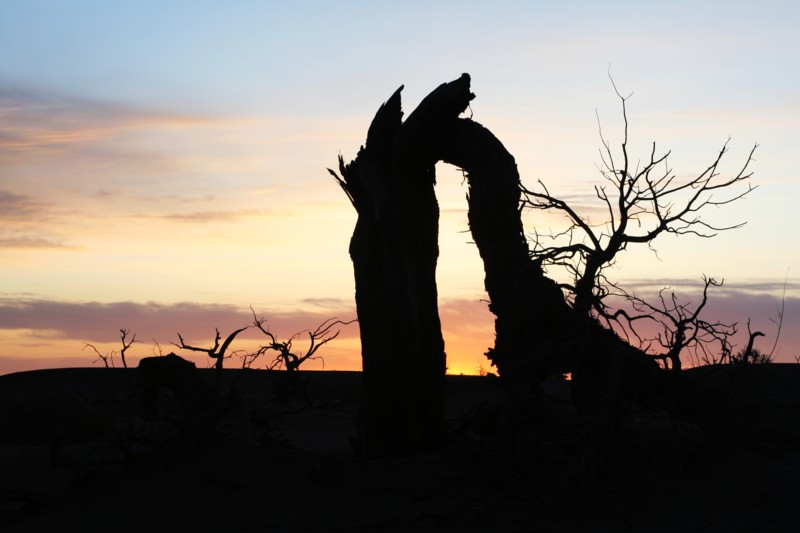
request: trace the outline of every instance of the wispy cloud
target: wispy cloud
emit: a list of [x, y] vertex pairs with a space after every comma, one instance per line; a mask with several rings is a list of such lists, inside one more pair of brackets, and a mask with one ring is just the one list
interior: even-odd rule
[[189, 223], [203, 223], [234, 222], [255, 217], [289, 217], [296, 213], [289, 209], [231, 209], [229, 210], [218, 210], [175, 212], [156, 216], [148, 215], [143, 215], [138, 218], [157, 218], [169, 221]]
[[[314, 185], [305, 188], [306, 202], [314, 201], [317, 183], [325, 183], [324, 162], [314, 163], [303, 160], [302, 152], [337, 130], [333, 124], [321, 132], [307, 121], [284, 117], [233, 117], [189, 116], [48, 92], [0, 86], [0, 178], [4, 193], [0, 200], [0, 218], [12, 217], [38, 227], [38, 232], [6, 227], [4, 238], [16, 246], [59, 242], [57, 227], [67, 234], [81, 234], [72, 227], [90, 218], [105, 217], [107, 227], [120, 217], [146, 217], [186, 223], [232, 222], [251, 216], [288, 215], [292, 209], [303, 208], [294, 196], [289, 201], [286, 191], [298, 189], [298, 180], [314, 179]], [[287, 164], [300, 165], [287, 177]]]
[[78, 143], [105, 142], [122, 132], [144, 127], [180, 127], [196, 125], [206, 119], [181, 115], [141, 110], [124, 105], [13, 87], [0, 87], [0, 115], [3, 119], [0, 125], [0, 151], [52, 150]]
[[98, 229], [97, 219], [106, 218], [103, 227], [110, 227], [109, 220], [133, 209], [146, 207], [159, 208], [158, 202], [139, 197], [145, 190], [158, 199], [165, 195], [152, 190], [153, 173], [158, 177], [176, 168], [174, 157], [155, 147], [148, 146], [149, 136], [158, 138], [163, 131], [207, 124], [208, 119], [138, 109], [120, 104], [84, 99], [51, 92], [0, 86], [0, 181], [3, 185], [0, 195], [0, 247], [21, 249], [77, 248], [71, 241], [86, 234], [85, 228]]
[[164, 215], [161, 218], [168, 220], [182, 222], [199, 223], [222, 222], [230, 222], [241, 219], [245, 214], [240, 211], [235, 211], [206, 211], [183, 213], [175, 213]]
[[27, 195], [15, 194], [4, 190], [0, 190], [0, 221], [7, 221], [30, 218], [38, 215], [43, 209], [42, 203], [37, 202], [31, 197]]
[[353, 301], [340, 298], [333, 298], [327, 297], [325, 298], [306, 298], [302, 300], [303, 303], [317, 308], [336, 310], [347, 309], [353, 306]]
[[[800, 295], [800, 281], [792, 279], [783, 281], [777, 280], [751, 280], [746, 279], [733, 282], [725, 282], [722, 287], [714, 289], [713, 293], [722, 295], [731, 294], [748, 294], [759, 293], [768, 294], [774, 297], [779, 294], [785, 289], [788, 295]], [[676, 291], [697, 292], [701, 291], [704, 285], [701, 279], [677, 278], [664, 278], [660, 279], [647, 279], [621, 280], [620, 285], [630, 291], [642, 291], [655, 292], [663, 288]]]
[[[203, 188], [196, 178], [189, 189], [182, 186], [197, 173], [202, 174], [202, 165], [193, 169], [184, 162], [191, 152], [205, 154], [209, 146], [197, 147], [198, 138], [207, 140], [209, 128], [213, 129], [220, 120], [207, 117], [182, 115], [121, 104], [82, 98], [56, 93], [0, 86], [0, 176], [7, 190], [34, 195], [37, 201], [48, 200], [65, 206], [70, 201], [86, 208], [94, 198], [120, 209], [131, 205], [132, 196], [161, 182], [175, 185], [175, 191], [160, 190], [158, 196], [175, 192], [187, 197], [187, 190], [195, 193]], [[175, 176], [183, 176], [178, 185]]]
[[46, 202], [38, 201], [29, 195], [11, 193], [6, 190], [0, 190], [0, 248], [30, 248], [41, 249], [70, 247], [58, 236], [53, 234], [49, 228], [53, 220], [52, 214], [48, 210], [49, 206]]
[[57, 249], [61, 248], [68, 249], [73, 249], [75, 248], [60, 241], [41, 237], [29, 236], [23, 236], [5, 237], [0, 234], [0, 248], [35, 249]]

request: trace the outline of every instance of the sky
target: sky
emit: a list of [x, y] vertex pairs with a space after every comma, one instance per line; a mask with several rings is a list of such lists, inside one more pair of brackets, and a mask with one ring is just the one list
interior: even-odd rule
[[[542, 183], [585, 213], [599, 217], [592, 189], [601, 182], [599, 125], [615, 151], [620, 148], [623, 126], [620, 102], [608, 76], [628, 98], [629, 151], [636, 160], [648, 158], [653, 142], [668, 158], [677, 179], [689, 179], [703, 171], [730, 138], [720, 170], [724, 177], [737, 173], [757, 143], [751, 183], [758, 188], [740, 201], [702, 215], [718, 225], [748, 224], [710, 239], [662, 237], [648, 247], [624, 252], [609, 277], [645, 296], [667, 286], [685, 303], [696, 302], [704, 274], [725, 282], [711, 292], [706, 319], [739, 323], [736, 345], [746, 344], [746, 323], [766, 334], [756, 345], [786, 363], [800, 356], [800, 248], [792, 221], [800, 191], [795, 149], [800, 141], [800, 4], [792, 1], [716, 2], [413, 1], [84, 1], [0, 0], [0, 374], [34, 368], [101, 365], [88, 343], [104, 354], [119, 350], [119, 329], [137, 334], [129, 360], [176, 350], [177, 332], [191, 345], [212, 346], [216, 327], [223, 336], [253, 321], [254, 311], [280, 339], [301, 333], [296, 345], [302, 349], [305, 333], [330, 317], [355, 319], [353, 274], [348, 249], [356, 212], [326, 170], [355, 157], [377, 108], [402, 84], [405, 116], [435, 87], [469, 72], [476, 97], [467, 114], [491, 130], [516, 158], [523, 185]], [[490, 368], [483, 354], [495, 339], [479, 256], [466, 229], [466, 186], [458, 169], [439, 165], [437, 193], [441, 209], [438, 285], [449, 373], [474, 373]], [[357, 324], [345, 327], [306, 367], [344, 370], [361, 368]], [[559, 230], [558, 219], [540, 214], [525, 217], [527, 233]], [[248, 329], [233, 349], [247, 351], [263, 339]], [[204, 367], [211, 363], [196, 354], [180, 352]]]

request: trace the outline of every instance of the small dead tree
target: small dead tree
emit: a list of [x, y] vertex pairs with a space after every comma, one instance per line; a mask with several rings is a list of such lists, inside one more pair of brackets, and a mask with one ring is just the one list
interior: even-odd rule
[[[752, 331], [749, 317], [747, 322], [748, 336], [748, 342], [745, 348], [735, 355], [730, 355], [730, 362], [735, 363], [746, 364], [750, 363], [757, 364], [764, 364], [772, 362], [781, 334], [785, 310], [786, 293], [788, 274], [784, 282], [781, 303], [777, 310], [777, 316], [774, 318], [770, 317], [768, 320], [776, 325], [776, 330], [775, 339], [769, 352], [763, 351], [754, 347], [755, 338], [766, 335], [760, 331]], [[796, 361], [800, 359], [796, 357]]]
[[752, 148], [744, 164], [735, 175], [723, 178], [719, 167], [728, 148], [728, 139], [708, 167], [695, 177], [681, 182], [667, 164], [670, 151], [658, 156], [655, 142], [645, 163], [632, 164], [628, 151], [628, 131], [627, 100], [631, 97], [621, 95], [611, 79], [615, 92], [621, 101], [624, 124], [620, 160], [615, 156], [610, 143], [599, 129], [602, 144], [600, 172], [607, 185], [595, 186], [594, 191], [609, 216], [605, 222], [596, 224], [583, 216], [566, 201], [552, 194], [541, 180], [534, 191], [523, 186], [523, 208], [560, 213], [568, 220], [566, 230], [546, 235], [535, 233], [531, 237], [532, 243], [531, 258], [545, 269], [564, 269], [573, 281], [561, 284], [577, 313], [607, 317], [608, 309], [602, 300], [611, 292], [604, 271], [615, 263], [617, 256], [631, 244], [651, 244], [660, 234], [689, 235], [710, 238], [720, 232], [741, 227], [744, 223], [718, 226], [704, 220], [703, 215], [711, 209], [732, 203], [743, 198], [756, 188], [749, 181], [753, 173], [748, 170], [758, 144]]
[[152, 351], [153, 356], [163, 356], [163, 351], [161, 346], [159, 342], [154, 338], [152, 339], [153, 343], [153, 347], [151, 351]]
[[745, 348], [743, 349], [735, 355], [731, 357], [731, 362], [741, 364], [763, 364], [771, 362], [772, 354], [766, 354], [754, 347], [755, 338], [766, 335], [760, 331], [752, 331], [749, 317], [747, 323], [748, 335], [748, 342]]
[[[340, 330], [333, 330], [336, 325], [348, 325], [353, 323], [357, 320], [345, 321], [334, 318], [327, 319], [314, 330], [307, 330], [296, 333], [285, 341], [281, 341], [272, 333], [266, 325], [266, 319], [257, 317], [252, 309], [254, 321], [252, 326], [257, 328], [269, 339], [269, 343], [259, 348], [256, 353], [245, 356], [244, 363], [245, 367], [250, 366], [256, 359], [270, 351], [278, 352], [276, 358], [268, 367], [269, 369], [284, 368], [288, 371], [294, 371], [299, 370], [300, 366], [308, 360], [322, 359], [314, 355], [321, 347], [338, 337]], [[309, 344], [304, 354], [296, 354], [292, 344], [304, 333], [308, 334]]]
[[130, 331], [126, 329], [120, 329], [122, 347], [120, 351], [120, 355], [124, 368], [127, 368], [126, 358], [125, 357], [126, 352], [135, 341], [136, 343], [136, 335], [134, 334], [130, 340], [126, 342], [126, 338]]
[[[131, 330], [122, 328], [120, 330], [120, 335], [122, 347], [119, 353], [124, 367], [127, 368], [127, 364], [125, 356], [127, 351], [133, 343], [137, 342], [135, 333], [128, 341], [127, 337]], [[106, 368], [109, 368], [109, 361], [112, 367], [114, 366], [113, 357], [116, 352], [112, 350], [112, 351], [106, 354], [102, 354], [92, 343], [84, 343], [84, 348], [82, 349], [91, 348], [99, 358], [94, 361], [102, 360]]]
[[687, 350], [693, 351], [696, 360], [701, 353], [703, 359], [709, 359], [709, 346], [717, 342], [721, 343], [723, 356], [730, 353], [731, 348], [729, 340], [736, 332], [736, 324], [725, 324], [721, 322], [710, 322], [702, 319], [701, 315], [707, 305], [709, 287], [722, 287], [723, 281], [717, 282], [714, 278], [702, 276], [704, 284], [700, 301], [693, 309], [691, 303], [680, 303], [675, 293], [671, 291], [666, 296], [667, 288], [659, 290], [659, 305], [654, 305], [634, 295], [625, 295], [635, 311], [641, 314], [632, 317], [624, 312], [616, 313], [628, 319], [648, 318], [658, 323], [662, 330], [656, 334], [655, 341], [664, 352], [652, 356], [663, 363], [665, 369], [669, 370], [668, 407], [673, 426], [673, 431], [677, 433], [676, 410], [682, 384], [682, 353]]
[[220, 346], [221, 336], [219, 329], [215, 327], [215, 339], [213, 348], [204, 348], [187, 345], [180, 333], [177, 333], [180, 343], [171, 343], [180, 349], [205, 353], [215, 362], [214, 366], [215, 370], [217, 391], [221, 390], [223, 363], [227, 350], [237, 335], [250, 327], [246, 326], [236, 330], [229, 334], [223, 343]]
[[690, 303], [680, 303], [674, 291], [670, 291], [668, 297], [665, 293], [667, 289], [659, 290], [659, 305], [653, 305], [634, 295], [628, 295], [627, 298], [635, 310], [642, 314], [637, 316], [624, 315], [627, 319], [649, 318], [660, 325], [661, 331], [656, 334], [655, 342], [665, 351], [654, 356], [675, 373], [681, 372], [682, 366], [681, 354], [687, 350], [694, 351], [696, 359], [709, 359], [709, 346], [718, 342], [722, 345], [722, 354], [730, 353], [730, 339], [736, 332], [736, 324], [727, 324], [720, 322], [710, 322], [700, 317], [708, 301], [708, 292], [710, 287], [721, 287], [724, 280], [719, 282], [712, 278], [703, 276], [704, 285], [700, 302], [693, 309]]
[[104, 354], [99, 351], [96, 346], [90, 343], [84, 343], [83, 351], [87, 348], [91, 348], [94, 352], [99, 357], [92, 362], [95, 363], [98, 361], [103, 361], [105, 368], [110, 368], [115, 366], [114, 363], [113, 358], [115, 351], [108, 352], [107, 354]]

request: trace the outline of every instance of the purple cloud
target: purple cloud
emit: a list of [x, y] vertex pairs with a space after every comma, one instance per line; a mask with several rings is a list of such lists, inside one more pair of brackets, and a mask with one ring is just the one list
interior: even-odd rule
[[[250, 310], [231, 305], [205, 304], [187, 302], [171, 304], [125, 302], [105, 303], [90, 302], [80, 303], [24, 298], [8, 298], [0, 298], [0, 329], [19, 329], [54, 332], [59, 339], [81, 342], [115, 342], [119, 340], [119, 330], [123, 328], [137, 334], [138, 339], [146, 340], [155, 339], [164, 344], [177, 340], [177, 332], [181, 333], [186, 340], [214, 338], [215, 328], [219, 328], [222, 335], [252, 323], [253, 317]], [[351, 304], [351, 309], [343, 308], [337, 313], [313, 311], [272, 312], [265, 310], [256, 310], [257, 316], [267, 318], [267, 324], [277, 335], [288, 336], [315, 327], [327, 319], [338, 314], [348, 321], [356, 316]], [[342, 328], [341, 338], [357, 336], [357, 327]], [[247, 332], [243, 337], [259, 338], [259, 333]]]

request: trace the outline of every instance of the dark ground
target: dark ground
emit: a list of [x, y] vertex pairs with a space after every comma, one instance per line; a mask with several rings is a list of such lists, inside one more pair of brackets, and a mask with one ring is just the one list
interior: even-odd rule
[[[709, 531], [800, 531], [800, 365], [770, 365], [748, 368], [701, 368], [687, 372], [686, 408], [674, 427], [664, 410], [631, 406], [613, 431], [601, 421], [577, 416], [569, 398], [569, 383], [553, 379], [543, 386], [542, 400], [520, 416], [504, 406], [504, 394], [493, 377], [447, 376], [448, 435], [440, 449], [416, 456], [381, 459], [355, 458], [351, 448], [360, 375], [352, 372], [304, 372], [300, 384], [284, 384], [287, 374], [230, 370], [225, 373], [226, 390], [236, 391], [234, 402], [193, 407], [189, 401], [163, 390], [158, 397], [158, 416], [146, 415], [138, 405], [135, 370], [91, 368], [36, 371], [0, 376], [0, 531], [134, 531], [173, 528], [183, 531]], [[212, 382], [212, 371], [199, 370], [202, 379]]]

